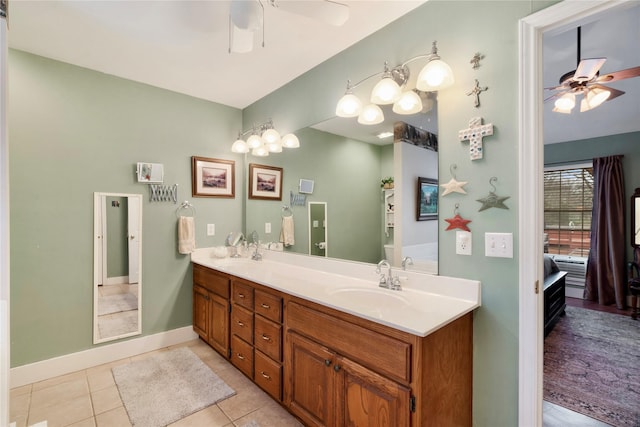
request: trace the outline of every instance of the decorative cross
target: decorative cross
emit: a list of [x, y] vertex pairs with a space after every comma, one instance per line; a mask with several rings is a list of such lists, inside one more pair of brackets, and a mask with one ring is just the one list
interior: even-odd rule
[[470, 61], [474, 70], [479, 68], [480, 66], [480, 60], [484, 58], [484, 55], [483, 55], [478, 52], [479, 53], [476, 53]]
[[479, 82], [477, 79], [473, 79], [475, 80], [475, 86], [471, 91], [467, 93], [467, 96], [475, 95], [475, 99], [474, 106], [479, 109], [480, 104], [480, 100], [479, 95], [480, 97], [481, 92], [489, 90], [487, 86], [483, 87], [479, 87]]
[[483, 141], [482, 138], [486, 136], [493, 135], [493, 124], [482, 124], [482, 117], [474, 117], [469, 122], [469, 128], [461, 130], [460, 129], [458, 137], [461, 142], [468, 140], [470, 144], [469, 148], [471, 160], [483, 159], [483, 149], [482, 145]]

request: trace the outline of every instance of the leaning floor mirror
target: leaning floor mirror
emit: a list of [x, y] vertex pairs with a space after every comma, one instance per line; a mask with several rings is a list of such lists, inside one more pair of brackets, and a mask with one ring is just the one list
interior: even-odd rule
[[94, 298], [94, 344], [141, 334], [141, 296], [142, 286], [141, 275], [142, 235], [142, 195], [117, 193], [94, 193], [94, 278], [93, 282]]

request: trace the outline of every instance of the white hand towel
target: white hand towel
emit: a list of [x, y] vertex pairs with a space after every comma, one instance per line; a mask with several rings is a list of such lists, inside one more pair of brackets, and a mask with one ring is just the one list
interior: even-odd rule
[[294, 233], [294, 223], [293, 216], [282, 217], [282, 226], [280, 236], [280, 242], [282, 242], [285, 247], [291, 246], [295, 244]]
[[194, 218], [190, 217], [180, 216], [178, 226], [178, 249], [179, 253], [184, 254], [188, 254], [192, 252], [196, 249], [195, 240], [195, 231]]

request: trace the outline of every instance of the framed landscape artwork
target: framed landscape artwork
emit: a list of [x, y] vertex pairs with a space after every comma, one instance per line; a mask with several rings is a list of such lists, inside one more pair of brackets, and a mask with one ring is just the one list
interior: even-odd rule
[[283, 169], [281, 168], [270, 166], [254, 164], [249, 164], [249, 199], [282, 200], [282, 191]]
[[234, 161], [192, 156], [192, 197], [220, 197], [235, 198], [235, 163]]
[[417, 221], [430, 220], [437, 220], [438, 212], [438, 182], [434, 179], [420, 177], [418, 178], [417, 201]]

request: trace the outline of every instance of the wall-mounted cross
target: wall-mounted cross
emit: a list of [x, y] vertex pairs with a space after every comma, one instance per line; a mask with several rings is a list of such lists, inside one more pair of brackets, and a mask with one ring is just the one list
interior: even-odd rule
[[469, 128], [465, 129], [459, 131], [459, 139], [461, 142], [468, 140], [470, 144], [469, 148], [471, 160], [483, 159], [483, 149], [482, 145], [483, 141], [483, 137], [493, 135], [493, 124], [482, 124], [482, 117], [474, 117], [469, 122]]
[[476, 78], [475, 80], [475, 86], [471, 91], [467, 93], [467, 96], [475, 95], [475, 99], [474, 106], [479, 109], [480, 104], [480, 100], [479, 95], [480, 97], [481, 92], [489, 90], [487, 86], [483, 87], [480, 87], [479, 82]]

